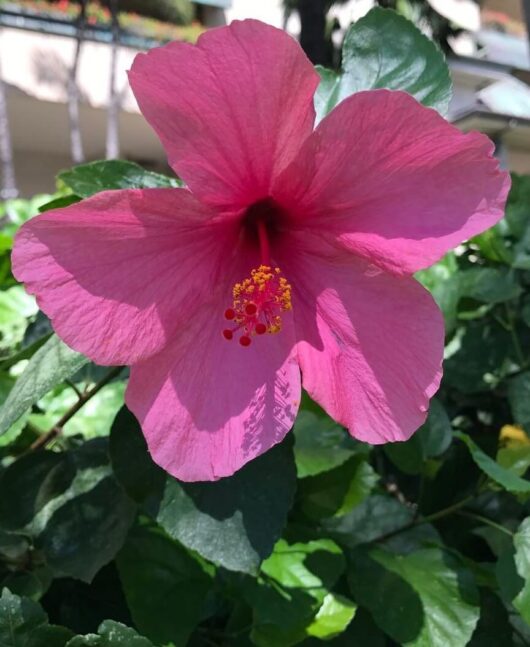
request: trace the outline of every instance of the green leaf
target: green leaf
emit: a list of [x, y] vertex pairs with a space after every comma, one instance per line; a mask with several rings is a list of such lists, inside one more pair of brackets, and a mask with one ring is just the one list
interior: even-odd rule
[[524, 475], [530, 467], [530, 445], [517, 444], [515, 445], [502, 448], [497, 452], [496, 460], [502, 467], [515, 473], [520, 476]]
[[327, 517], [345, 515], [367, 498], [377, 484], [379, 477], [363, 455], [354, 455], [344, 464], [332, 470], [299, 481], [297, 492], [297, 502], [304, 514], [311, 519], [321, 519]]
[[117, 415], [112, 425], [110, 437], [110, 456], [115, 476], [130, 497], [138, 503], [144, 503], [150, 498], [154, 499], [159, 496], [163, 489], [166, 477], [166, 473], [153, 462], [148, 451], [146, 442], [137, 420], [131, 412], [124, 406]]
[[372, 541], [405, 526], [412, 521], [413, 512], [395, 499], [380, 495], [372, 495], [345, 516], [323, 520], [322, 524], [325, 531], [333, 538], [348, 547], [354, 547], [360, 544]]
[[261, 572], [273, 579], [283, 587], [302, 590], [322, 604], [328, 590], [333, 586], [343, 571], [345, 566], [344, 557], [340, 548], [331, 540], [323, 539], [302, 543], [289, 544], [281, 538], [277, 543], [271, 556], [263, 562]]
[[252, 461], [231, 477], [214, 482], [194, 483], [182, 483], [168, 477], [157, 520], [170, 536], [214, 563], [230, 570], [252, 573], [256, 572], [262, 560], [270, 554], [285, 525], [288, 512], [292, 505], [296, 483], [296, 475], [291, 441], [288, 437], [284, 442]]
[[511, 176], [512, 184], [506, 208], [506, 221], [513, 236], [518, 239], [523, 238], [530, 224], [529, 220], [530, 210], [529, 212], [530, 196], [530, 177], [519, 175], [512, 173]]
[[63, 208], [71, 205], [76, 203], [80, 201], [80, 196], [70, 194], [70, 195], [61, 196], [54, 199], [39, 207], [39, 214], [53, 209]]
[[325, 597], [323, 603], [313, 621], [307, 629], [307, 634], [324, 640], [328, 640], [344, 632], [352, 620], [357, 609], [357, 605], [355, 603], [341, 595], [333, 593], [328, 593]]
[[433, 398], [430, 403], [429, 413], [426, 421], [422, 427], [416, 432], [420, 439], [423, 451], [424, 458], [429, 458], [439, 456], [447, 450], [452, 441], [452, 428], [450, 419], [444, 407], [437, 398]]
[[36, 515], [51, 501], [62, 494], [67, 488], [73, 477], [72, 466], [65, 461], [64, 455], [49, 451], [41, 451], [23, 456], [0, 474], [0, 490], [8, 495], [0, 497], [0, 527], [8, 531], [21, 530], [30, 524]]
[[514, 421], [524, 427], [527, 432], [530, 432], [530, 370], [513, 378], [508, 381], [508, 398], [512, 412]]
[[418, 474], [422, 472], [426, 459], [442, 454], [451, 444], [452, 436], [452, 429], [450, 421], [442, 404], [434, 398], [430, 404], [429, 416], [423, 426], [406, 442], [387, 443], [384, 447], [385, 455], [402, 471], [407, 474]]
[[441, 51], [409, 21], [391, 10], [375, 8], [348, 29], [343, 46], [343, 73], [336, 81], [331, 71], [320, 71], [322, 80], [317, 92], [315, 101], [319, 116], [323, 116], [338, 102], [356, 92], [381, 88], [406, 91], [426, 106], [433, 107], [443, 114], [447, 112], [452, 93], [452, 86], [447, 64]]
[[301, 409], [294, 424], [295, 445], [294, 450], [298, 477], [302, 478], [315, 475], [332, 469], [342, 464], [355, 453], [357, 449], [355, 443], [343, 428], [327, 416], [320, 416], [313, 412]]
[[510, 625], [508, 612], [497, 595], [487, 590], [481, 590], [481, 615], [478, 624], [471, 641], [467, 647], [505, 647], [513, 644], [513, 630]]
[[514, 537], [515, 554], [514, 558], [516, 569], [518, 574], [524, 581], [523, 587], [513, 601], [514, 606], [516, 607], [527, 624], [530, 625], [530, 516], [523, 521]]
[[27, 318], [36, 314], [38, 310], [34, 297], [27, 294], [22, 286], [17, 285], [0, 292], [0, 354], [6, 354], [5, 350], [11, 349], [22, 341], [27, 324]]
[[6, 371], [22, 360], [30, 359], [51, 337], [51, 332], [37, 339], [36, 340], [15, 353], [0, 361], [0, 371]]
[[456, 431], [455, 435], [467, 445], [473, 459], [480, 469], [499, 485], [510, 492], [517, 493], [530, 493], [530, 482], [522, 478], [515, 473], [503, 467], [479, 448], [473, 440], [467, 435]]
[[395, 554], [379, 549], [353, 551], [352, 568], [348, 574], [350, 586], [358, 602], [370, 610], [377, 624], [399, 644], [417, 647], [464, 647], [469, 642], [479, 618], [478, 591], [470, 573], [456, 560], [441, 550], [432, 548], [420, 550], [405, 556]]
[[465, 327], [457, 331], [454, 349], [445, 362], [445, 370], [444, 377], [445, 385], [453, 388], [464, 394], [472, 394], [484, 392], [490, 392], [505, 375], [510, 364], [513, 353], [513, 347], [510, 335], [500, 324], [490, 319], [467, 322]]
[[11, 593], [8, 589], [4, 587], [0, 601], [0, 647], [64, 647], [72, 633], [65, 628], [49, 625], [47, 615], [38, 604], [27, 598], [22, 598]]
[[108, 160], [106, 161], [97, 161], [77, 166], [69, 170], [59, 173], [58, 178], [78, 196], [85, 198], [101, 191], [108, 190], [144, 188], [158, 188], [177, 187], [181, 185], [177, 179], [172, 178], [145, 170], [136, 163], [120, 160]]
[[[30, 571], [16, 571], [11, 573], [4, 578], [3, 585], [7, 587], [14, 594], [32, 599], [36, 601], [40, 600], [49, 588], [53, 580], [53, 573], [46, 565], [37, 567]], [[27, 560], [31, 560], [31, 553], [29, 550], [25, 556]]]
[[419, 474], [422, 470], [424, 463], [424, 457], [422, 444], [419, 436], [415, 434], [407, 442], [395, 442], [386, 444], [383, 448], [385, 454], [401, 471], [407, 474]]
[[101, 624], [98, 630], [98, 635], [93, 634], [85, 636], [78, 636], [73, 638], [67, 643], [66, 647], [154, 647], [153, 643], [146, 638], [139, 635], [135, 630], [120, 623], [111, 620], [107, 620]]
[[82, 366], [88, 362], [87, 358], [72, 350], [54, 335], [37, 351], [29, 361], [24, 371], [17, 381], [0, 411], [0, 435], [6, 431], [21, 416], [44, 395], [51, 389], [76, 373]]
[[9, 530], [18, 530], [31, 537], [36, 549], [42, 552], [48, 565], [57, 576], [68, 576], [90, 582], [103, 565], [112, 560], [121, 547], [135, 514], [135, 508], [114, 478], [108, 465], [107, 446], [105, 440], [94, 440], [86, 443], [76, 450], [66, 453], [40, 452], [24, 456], [5, 470], [0, 479], [1, 490], [12, 495], [0, 498], [0, 527]]
[[320, 76], [320, 82], [315, 95], [314, 102], [315, 100], [316, 122], [318, 123], [328, 114], [343, 97], [340, 96], [341, 92], [342, 75], [333, 70], [318, 65], [315, 68]]
[[186, 645], [188, 638], [200, 619], [205, 597], [210, 587], [211, 581], [198, 562], [180, 545], [171, 539], [158, 528], [153, 526], [134, 528], [117, 559], [120, 576], [129, 608], [138, 629], [157, 645], [171, 643], [177, 646]]
[[523, 291], [522, 287], [519, 283], [513, 270], [508, 268], [479, 267], [481, 268], [474, 268], [461, 272], [460, 277], [460, 296], [472, 298], [476, 300], [494, 304], [501, 303], [515, 299], [521, 295]]
[[[371, 616], [364, 608], [359, 607], [353, 619], [350, 623], [345, 632], [333, 640], [331, 644], [335, 647], [387, 647], [387, 638], [383, 632], [378, 628]], [[322, 643], [314, 641], [310, 647], [321, 647]]]
[[460, 297], [459, 270], [455, 254], [449, 251], [439, 262], [424, 270], [417, 272], [415, 276], [431, 293], [437, 304], [443, 313], [446, 331], [447, 334], [453, 331], [457, 321], [457, 308]]
[[478, 246], [482, 256], [488, 260], [504, 263], [510, 265], [513, 259], [513, 252], [506, 244], [500, 227], [498, 224], [479, 235], [474, 237], [471, 242]]
[[[282, 539], [277, 543], [272, 554], [262, 565], [262, 575], [257, 582], [246, 586], [245, 596], [252, 607], [254, 615], [254, 624], [252, 632], [252, 641], [257, 645], [267, 647], [296, 644], [309, 634], [309, 628], [314, 626], [318, 613], [322, 608], [329, 592], [345, 569], [344, 557], [339, 547], [332, 541], [325, 539], [315, 541], [289, 544]], [[325, 626], [321, 625], [321, 630], [325, 632]]]

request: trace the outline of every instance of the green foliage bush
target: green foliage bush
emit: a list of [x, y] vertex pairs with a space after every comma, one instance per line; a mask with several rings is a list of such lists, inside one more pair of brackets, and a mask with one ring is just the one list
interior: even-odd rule
[[[151, 460], [136, 420], [122, 405], [125, 370], [97, 367], [63, 345], [53, 334], [44, 316], [33, 308], [9, 272], [9, 250], [16, 224], [8, 224], [2, 237], [0, 308], [0, 384], [5, 402], [0, 412], [0, 577], [0, 644], [67, 647], [130, 645], [314, 645], [324, 639], [335, 645], [523, 646], [530, 644], [530, 355], [530, 178], [515, 176], [505, 220], [419, 275], [443, 308], [448, 334], [444, 380], [425, 424], [410, 441], [373, 448], [354, 441], [305, 396], [292, 436], [231, 478], [215, 483], [183, 484], [164, 474]], [[174, 186], [176, 182], [126, 162], [101, 162], [79, 167], [60, 176], [65, 189], [45, 206], [42, 199], [7, 203], [10, 220], [19, 224], [35, 210], [68, 203], [107, 187]], [[12, 298], [27, 300], [26, 310], [9, 307]], [[88, 402], [77, 414], [69, 416], [79, 399]]]
[[119, 0], [118, 5], [120, 11], [136, 13], [171, 23], [183, 25], [190, 24], [194, 17], [194, 8], [191, 0], [149, 0], [149, 3], [144, 0]]

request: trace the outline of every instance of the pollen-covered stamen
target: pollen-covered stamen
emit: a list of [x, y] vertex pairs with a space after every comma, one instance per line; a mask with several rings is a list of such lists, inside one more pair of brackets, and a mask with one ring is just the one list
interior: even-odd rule
[[252, 270], [250, 276], [234, 286], [233, 291], [233, 306], [225, 311], [225, 319], [235, 322], [234, 328], [223, 330], [223, 336], [228, 340], [232, 339], [235, 332], [240, 331], [242, 334], [239, 340], [242, 346], [249, 346], [253, 336], [280, 332], [282, 325], [281, 313], [291, 309], [291, 286], [278, 268], [263, 264]]

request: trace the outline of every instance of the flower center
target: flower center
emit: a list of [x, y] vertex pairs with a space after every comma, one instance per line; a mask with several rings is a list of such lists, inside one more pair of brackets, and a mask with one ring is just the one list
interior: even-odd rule
[[291, 309], [291, 286], [282, 275], [280, 268], [263, 264], [252, 270], [249, 277], [233, 286], [233, 307], [227, 309], [224, 314], [226, 319], [234, 322], [235, 326], [223, 330], [224, 339], [231, 340], [236, 332], [242, 332], [239, 342], [243, 346], [249, 346], [253, 336], [268, 333], [276, 333], [280, 331], [282, 326], [281, 313]]
[[245, 216], [244, 225], [259, 244], [261, 264], [250, 272], [250, 276], [235, 284], [232, 291], [233, 303], [224, 313], [225, 319], [234, 322], [234, 327], [223, 329], [223, 335], [226, 340], [232, 340], [235, 333], [242, 333], [238, 340], [244, 348], [250, 345], [254, 336], [269, 333], [273, 334], [279, 332], [282, 327], [281, 313], [291, 310], [291, 287], [279, 268], [272, 264], [268, 231], [281, 210], [270, 200], [263, 200], [250, 207]]

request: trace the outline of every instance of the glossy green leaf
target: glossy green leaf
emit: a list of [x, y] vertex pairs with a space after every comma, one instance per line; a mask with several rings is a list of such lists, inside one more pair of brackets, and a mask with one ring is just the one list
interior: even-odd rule
[[177, 646], [186, 645], [189, 636], [199, 621], [206, 596], [211, 584], [210, 579], [198, 562], [178, 543], [171, 539], [156, 526], [134, 528], [118, 557], [117, 562], [127, 601], [137, 629], [157, 645], [171, 643]]
[[341, 100], [347, 96], [346, 91], [341, 87], [344, 82], [342, 74], [333, 70], [320, 66], [316, 66], [316, 70], [320, 76], [320, 82], [314, 97], [317, 124], [335, 107], [335, 105]]
[[67, 643], [66, 647], [154, 647], [153, 643], [146, 638], [139, 635], [135, 630], [120, 623], [111, 620], [107, 620], [100, 625], [97, 635], [78, 636], [73, 638]]
[[72, 350], [61, 341], [55, 334], [37, 351], [29, 361], [23, 373], [18, 379], [5, 402], [0, 410], [0, 434], [4, 433], [8, 428], [34, 404], [51, 389], [73, 375], [88, 361], [86, 357]]
[[13, 594], [6, 588], [4, 588], [0, 600], [0, 647], [64, 647], [73, 633], [62, 627], [57, 627], [48, 624], [48, 616], [38, 604], [27, 598], [23, 598]]
[[352, 556], [352, 567], [349, 572], [350, 586], [358, 602], [370, 610], [377, 624], [399, 644], [417, 647], [464, 647], [469, 642], [479, 618], [478, 591], [470, 573], [453, 558], [437, 548], [419, 550], [405, 556], [395, 554], [376, 548], [368, 552], [363, 550], [355, 551]]
[[311, 411], [301, 410], [298, 415], [294, 425], [295, 445], [294, 450], [298, 477], [302, 478], [315, 475], [334, 468], [342, 464], [355, 453], [356, 449], [355, 443], [344, 429], [327, 416], [319, 416]]
[[284, 442], [252, 461], [231, 477], [211, 483], [181, 483], [169, 477], [166, 484], [158, 515], [158, 521], [168, 534], [207, 559], [230, 570], [252, 573], [256, 572], [262, 560], [270, 554], [285, 525], [288, 512], [292, 504], [296, 482], [295, 467], [291, 440], [289, 436]]
[[277, 543], [271, 556], [263, 562], [261, 572], [273, 579], [285, 588], [302, 590], [322, 604], [328, 590], [333, 586], [344, 569], [345, 563], [341, 549], [332, 541], [327, 539], [321, 539], [304, 543], [289, 544], [285, 540], [281, 540]]
[[[264, 647], [296, 644], [310, 634], [310, 628], [315, 628], [316, 617], [324, 605], [325, 599], [343, 571], [345, 564], [342, 552], [334, 542], [325, 539], [314, 541], [290, 544], [282, 539], [277, 543], [272, 554], [262, 565], [262, 575], [256, 584], [248, 586], [246, 596], [253, 610], [254, 616], [254, 627], [252, 633], [252, 639], [255, 644]], [[341, 608], [342, 621], [346, 627], [349, 621], [344, 618], [345, 609]], [[322, 631], [326, 632], [324, 620], [320, 627]], [[327, 606], [331, 616], [330, 601]], [[323, 609], [321, 618], [327, 613]], [[335, 618], [337, 625], [341, 619]], [[342, 607], [347, 605], [343, 600]]]
[[479, 447], [470, 437], [458, 431], [455, 435], [466, 444], [475, 463], [495, 482], [510, 492], [519, 493], [530, 493], [530, 481], [523, 479], [514, 472], [505, 468], [484, 452]]
[[78, 196], [85, 198], [104, 190], [147, 188], [164, 188], [181, 186], [177, 180], [160, 174], [147, 171], [137, 164], [132, 162], [120, 160], [93, 161], [59, 173], [58, 178]]
[[530, 371], [527, 371], [509, 380], [508, 385], [508, 397], [512, 412], [514, 421], [524, 427], [530, 433]]
[[56, 198], [39, 207], [39, 212], [42, 213], [54, 209], [63, 208], [80, 201], [80, 197], [76, 195], [70, 194], [68, 195], [64, 195]]
[[413, 23], [391, 10], [375, 8], [348, 29], [343, 46], [343, 72], [339, 79], [330, 71], [320, 71], [321, 81], [315, 100], [318, 116], [322, 117], [341, 100], [356, 92], [381, 88], [406, 91], [426, 106], [433, 107], [443, 114], [447, 112], [452, 93], [452, 86], [448, 68], [444, 56], [437, 46], [418, 30]]
[[353, 602], [344, 596], [333, 593], [328, 593], [325, 597], [323, 603], [313, 621], [307, 629], [307, 634], [324, 640], [328, 640], [342, 633], [348, 626], [352, 620], [357, 609], [357, 605]]

